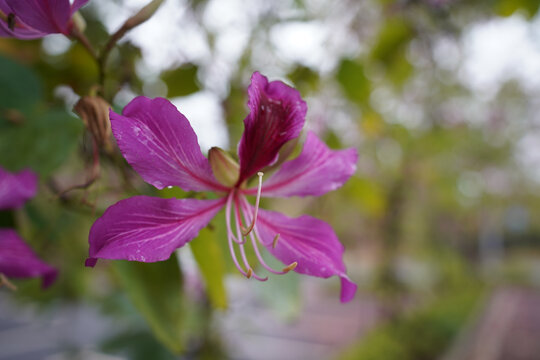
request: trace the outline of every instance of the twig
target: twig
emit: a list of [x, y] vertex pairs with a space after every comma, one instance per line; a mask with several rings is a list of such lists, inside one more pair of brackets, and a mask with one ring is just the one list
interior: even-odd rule
[[99, 68], [99, 82], [103, 89], [104, 88], [105, 70], [107, 60], [111, 51], [117, 43], [127, 32], [148, 20], [157, 10], [164, 0], [153, 0], [141, 9], [138, 13], [127, 19], [121, 27], [113, 34], [111, 36], [97, 59]]
[[90, 186], [99, 178], [100, 174], [99, 148], [96, 140], [94, 136], [92, 136], [93, 154], [93, 163], [91, 172], [91, 176], [87, 180], [87, 181], [82, 184], [74, 185], [58, 193], [57, 197], [63, 198], [67, 192], [78, 189], [86, 189]]

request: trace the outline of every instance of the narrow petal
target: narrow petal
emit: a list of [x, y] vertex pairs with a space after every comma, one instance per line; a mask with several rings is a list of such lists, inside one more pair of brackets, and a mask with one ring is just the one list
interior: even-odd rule
[[9, 278], [17, 278], [42, 277], [42, 286], [45, 288], [51, 285], [57, 277], [57, 270], [51, 266], [40, 260], [30, 247], [22, 240], [14, 230], [10, 229], [0, 229], [0, 272]]
[[[342, 186], [356, 170], [358, 155], [356, 149], [337, 150], [330, 150], [314, 133], [309, 132], [301, 154], [296, 158], [290, 161], [285, 162], [276, 173], [263, 183], [262, 192], [262, 196], [273, 197], [306, 196], [319, 196], [325, 193], [336, 189]], [[247, 193], [255, 193], [257, 189], [250, 189]]]
[[69, 0], [6, 0], [6, 2], [11, 8], [16, 16], [24, 23], [37, 30], [48, 34], [55, 33], [68, 33], [68, 25], [71, 15], [71, 5]]
[[[341, 278], [341, 302], [351, 301], [356, 291], [356, 285], [349, 280], [346, 274], [346, 269], [342, 259], [344, 248], [331, 227], [325, 222], [306, 215], [296, 218], [290, 218], [278, 212], [267, 211], [259, 209], [258, 219], [256, 225], [256, 233], [267, 250], [286, 265], [296, 262], [298, 263], [294, 271], [304, 274], [326, 278], [336, 275]], [[281, 235], [274, 247], [274, 239], [277, 234]]]
[[187, 191], [226, 190], [223, 185], [219, 184], [213, 174], [208, 160], [202, 153], [195, 134], [188, 121], [168, 100], [161, 98], [151, 99], [140, 96], [130, 102], [125, 108], [122, 115], [116, 114], [111, 109], [110, 115], [112, 130], [121, 151], [128, 162], [142, 177], [145, 181], [160, 189], [167, 186], [176, 185]]
[[90, 0], [74, 0], [72, 5], [71, 8], [71, 15], [77, 11], [89, 1]]
[[98, 258], [111, 259], [119, 259], [146, 262], [154, 262], [168, 259], [172, 252], [197, 236], [198, 232], [212, 219], [225, 203], [225, 199], [211, 200], [181, 199], [167, 199], [144, 196], [136, 196], [121, 201], [108, 208], [102, 216], [95, 222], [90, 231], [89, 238], [90, 249], [89, 257], [86, 261], [86, 266], [94, 266]]
[[302, 99], [298, 91], [279, 81], [268, 82], [267, 78], [256, 71], [252, 76], [248, 90], [250, 114], [244, 120], [245, 129], [239, 144], [238, 150], [240, 161], [241, 171], [239, 183], [253, 175], [259, 170], [275, 161], [280, 148], [288, 141], [298, 137], [303, 126], [307, 109], [306, 103]]
[[37, 190], [37, 183], [38, 179], [36, 174], [29, 170], [24, 170], [18, 173], [10, 173], [0, 167], [0, 210], [3, 210], [20, 207], [29, 199], [35, 195]]

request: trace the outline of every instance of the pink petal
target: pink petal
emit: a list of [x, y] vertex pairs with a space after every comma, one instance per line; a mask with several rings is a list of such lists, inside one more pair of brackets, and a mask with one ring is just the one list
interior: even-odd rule
[[245, 130], [240, 141], [238, 150], [241, 166], [239, 183], [253, 175], [259, 170], [275, 161], [281, 147], [288, 141], [298, 137], [303, 126], [307, 109], [306, 103], [302, 100], [298, 91], [279, 81], [268, 82], [267, 78], [255, 71], [252, 76], [250, 85], [248, 89], [250, 114], [244, 120]]
[[144, 196], [136, 196], [121, 201], [108, 208], [103, 215], [95, 222], [90, 231], [89, 238], [90, 248], [86, 266], [94, 266], [98, 258], [113, 259], [147, 262], [154, 262], [168, 259], [172, 252], [197, 236], [198, 232], [212, 219], [225, 203], [225, 199], [211, 200], [181, 199], [167, 199]]
[[41, 32], [49, 34], [54, 33], [60, 33], [69, 34], [68, 25], [71, 15], [71, 5], [69, 0], [5, 0], [12, 10], [15, 15], [25, 24]]
[[[267, 250], [286, 265], [297, 262], [296, 272], [313, 276], [326, 278], [336, 275], [341, 278], [341, 302], [347, 302], [352, 300], [356, 291], [356, 285], [349, 280], [346, 274], [346, 269], [342, 259], [344, 249], [333, 230], [327, 223], [312, 217], [305, 215], [295, 218], [290, 218], [278, 212], [267, 211], [259, 209], [258, 218], [256, 225], [256, 233]], [[275, 249], [272, 244], [276, 234], [281, 234], [278, 240]]]
[[9, 278], [42, 277], [42, 286], [45, 288], [51, 285], [57, 277], [57, 270], [39, 259], [33, 251], [18, 235], [13, 229], [0, 229], [0, 272]]
[[122, 153], [128, 162], [142, 177], [145, 181], [160, 189], [167, 186], [176, 185], [187, 191], [226, 190], [223, 186], [218, 183], [213, 174], [208, 160], [202, 153], [195, 134], [188, 121], [168, 100], [161, 98], [151, 99], [140, 96], [131, 101], [124, 109], [123, 115], [116, 114], [111, 109], [110, 115], [112, 130]]
[[10, 173], [0, 167], [0, 210], [15, 208], [22, 206], [25, 202], [36, 194], [38, 178], [31, 170], [24, 170], [18, 173]]
[[[356, 170], [356, 165], [358, 157], [356, 149], [337, 150], [330, 150], [314, 133], [309, 132], [301, 154], [295, 159], [285, 162], [276, 173], [263, 183], [261, 195], [271, 197], [308, 196], [319, 196], [325, 193], [336, 189], [342, 186]], [[255, 193], [257, 189], [250, 189], [248, 193]]]

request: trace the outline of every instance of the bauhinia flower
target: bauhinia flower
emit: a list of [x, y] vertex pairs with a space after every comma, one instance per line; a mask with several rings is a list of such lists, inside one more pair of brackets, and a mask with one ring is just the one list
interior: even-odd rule
[[77, 10], [88, 2], [88, 0], [74, 0], [72, 4], [69, 0], [0, 0], [0, 36], [7, 37], [13, 37], [21, 39], [31, 39], [40, 38], [52, 33], [60, 33], [69, 36], [73, 27], [72, 16]]
[[[56, 278], [57, 274], [57, 270], [41, 260], [33, 251], [19, 236], [13, 229], [0, 228], [0, 284], [3, 277], [14, 278], [42, 277], [42, 284], [44, 288], [50, 286]], [[20, 207], [29, 199], [35, 195], [37, 188], [37, 176], [29, 170], [25, 170], [15, 174], [6, 171], [0, 167], [0, 211], [7, 210]]]
[[[330, 149], [310, 131], [298, 158], [283, 162], [279, 169], [263, 183], [263, 169], [277, 164], [280, 151], [286, 143], [298, 137], [304, 124], [307, 108], [298, 91], [279, 81], [268, 82], [267, 78], [255, 71], [248, 90], [250, 114], [244, 120], [245, 129], [238, 146], [239, 164], [224, 150], [212, 148], [207, 159], [201, 152], [196, 136], [187, 119], [166, 99], [137, 97], [124, 108], [122, 115], [110, 111], [112, 132], [124, 157], [146, 182], [160, 189], [169, 186], [178, 186], [186, 191], [210, 191], [222, 196], [214, 200], [186, 199], [168, 199], [145, 196], [137, 196], [122, 200], [107, 209], [91, 228], [89, 236], [90, 248], [86, 266], [94, 266], [99, 258], [151, 262], [165, 260], [177, 249], [196, 237], [199, 231], [224, 207], [227, 227], [227, 237], [231, 257], [238, 271], [246, 277], [263, 281], [268, 279], [256, 274], [246, 255], [246, 247], [251, 246], [261, 266], [271, 273], [284, 274], [292, 270], [304, 274], [326, 278], [336, 275], [341, 278], [341, 302], [348, 302], [354, 297], [356, 286], [348, 277], [342, 258], [344, 249], [333, 230], [327, 223], [307, 215], [292, 219], [280, 213], [259, 209], [260, 197], [319, 196], [344, 184], [356, 169], [357, 153], [355, 149], [335, 151]], [[260, 244], [287, 266], [278, 271], [266, 264], [259, 248]], [[246, 196], [256, 196], [254, 207], [247, 201]], [[254, 187], [247, 186], [252, 178], [259, 184]]]

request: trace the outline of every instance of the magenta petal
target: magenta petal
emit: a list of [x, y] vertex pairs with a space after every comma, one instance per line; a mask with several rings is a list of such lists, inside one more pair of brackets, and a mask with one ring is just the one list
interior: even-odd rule
[[[21, 39], [33, 39], [42, 37], [48, 34], [29, 27], [26, 25], [21, 23], [20, 19], [16, 17], [15, 20], [17, 25], [14, 30], [9, 29], [8, 25], [5, 21], [0, 19], [0, 37], [13, 37]], [[0, 11], [5, 14], [10, 14], [15, 12], [8, 5], [5, 0], [0, 0]]]
[[226, 190], [223, 186], [218, 183], [213, 174], [208, 160], [202, 153], [195, 134], [188, 121], [168, 100], [161, 98], [151, 99], [140, 96], [131, 101], [124, 109], [123, 116], [110, 111], [112, 131], [123, 154], [127, 161], [142, 177], [145, 181], [160, 189], [172, 185], [176, 185], [187, 191]]
[[298, 91], [279, 81], [268, 82], [267, 78], [255, 71], [252, 76], [248, 90], [250, 114], [244, 120], [245, 129], [239, 144], [238, 152], [241, 166], [239, 183], [253, 175], [259, 170], [275, 161], [279, 150], [287, 141], [298, 137], [303, 126], [307, 109], [306, 103], [302, 99]]
[[18, 26], [13, 30], [15, 31], [10, 30], [6, 23], [4, 23], [0, 18], [0, 37], [12, 37], [20, 39], [35, 39], [43, 37], [48, 34], [26, 27], [22, 28]]
[[120, 259], [145, 262], [154, 262], [168, 259], [172, 252], [197, 236], [198, 232], [211, 220], [224, 204], [225, 199], [211, 200], [181, 199], [167, 199], [145, 196], [136, 196], [121, 201], [110, 207], [104, 213], [92, 226], [89, 236], [89, 257], [86, 262], [86, 266], [94, 266], [98, 258], [111, 259]]
[[18, 235], [13, 229], [0, 229], [0, 272], [9, 278], [42, 277], [42, 286], [45, 288], [51, 285], [57, 277], [57, 270], [39, 259], [33, 251]]
[[29, 199], [35, 195], [37, 190], [37, 184], [38, 178], [31, 170], [24, 170], [18, 173], [10, 173], [0, 167], [0, 210], [3, 210], [20, 207]]
[[[342, 259], [344, 248], [331, 227], [325, 222], [306, 215], [296, 218], [290, 218], [278, 212], [267, 211], [259, 209], [258, 218], [256, 225], [256, 233], [267, 250], [286, 265], [297, 262], [296, 272], [319, 277], [326, 278], [336, 275], [341, 278], [341, 301], [346, 302], [353, 299], [357, 286], [349, 280], [346, 274], [346, 269]], [[277, 233], [280, 236], [274, 249], [273, 241]]]
[[68, 25], [71, 15], [71, 5], [69, 0], [6, 0], [6, 2], [11, 8], [16, 16], [25, 24], [41, 32], [49, 34], [54, 33], [68, 33]]
[[342, 303], [345, 303], [351, 301], [354, 297], [357, 290], [357, 285], [350, 280], [347, 276], [342, 276], [340, 280], [341, 280], [341, 292], [340, 299]]
[[71, 8], [71, 15], [77, 11], [89, 1], [90, 0], [74, 0], [72, 5]]
[[[261, 195], [271, 197], [308, 196], [319, 196], [329, 191], [335, 190], [344, 184], [356, 170], [356, 165], [358, 158], [356, 149], [337, 150], [330, 150], [314, 133], [309, 132], [301, 154], [295, 159], [285, 162], [276, 173], [263, 183]], [[255, 193], [256, 190], [249, 190]]]

